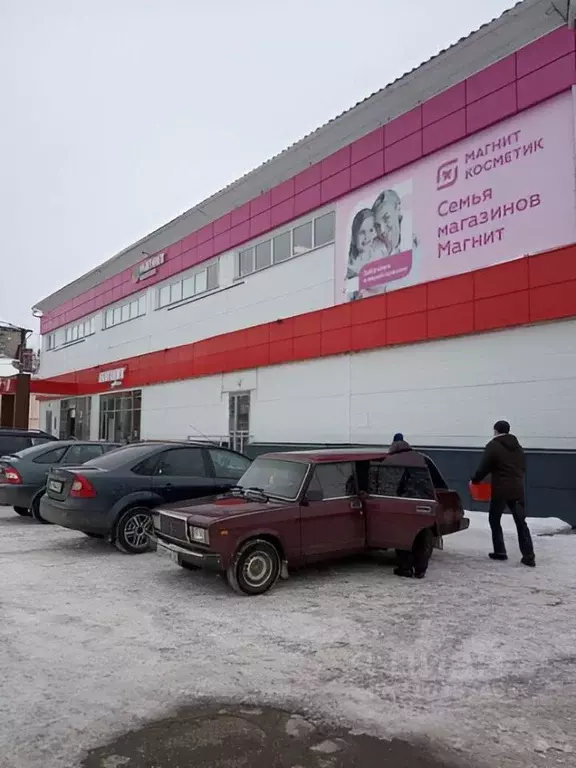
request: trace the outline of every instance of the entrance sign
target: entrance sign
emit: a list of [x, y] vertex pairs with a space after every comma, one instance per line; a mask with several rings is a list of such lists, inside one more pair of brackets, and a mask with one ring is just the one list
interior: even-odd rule
[[105, 383], [109, 383], [113, 386], [117, 386], [121, 383], [124, 378], [126, 369], [124, 366], [119, 368], [113, 369], [100, 372], [98, 378], [98, 383], [102, 384]]
[[137, 266], [135, 270], [135, 279], [137, 282], [144, 279], [152, 276], [156, 274], [159, 267], [165, 263], [165, 253], [161, 253], [151, 256]]

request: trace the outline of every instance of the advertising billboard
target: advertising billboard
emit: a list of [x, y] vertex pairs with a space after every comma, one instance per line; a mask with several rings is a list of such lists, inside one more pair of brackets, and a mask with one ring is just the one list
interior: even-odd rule
[[338, 202], [336, 213], [336, 302], [355, 300], [379, 293], [487, 267], [576, 241], [576, 223], [574, 113], [572, 94], [563, 94], [545, 103], [500, 123], [358, 190]]

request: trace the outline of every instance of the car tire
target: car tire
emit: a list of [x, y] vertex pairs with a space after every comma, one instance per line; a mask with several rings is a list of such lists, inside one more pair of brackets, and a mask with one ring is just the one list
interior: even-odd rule
[[18, 506], [14, 506], [13, 508], [16, 513], [21, 516], [26, 517], [30, 517], [31, 515], [30, 510], [27, 508]]
[[52, 524], [42, 517], [40, 513], [40, 502], [45, 492], [42, 491], [35, 496], [32, 500], [30, 510], [31, 515], [34, 520], [39, 523], [44, 524]]
[[117, 548], [122, 552], [126, 554], [142, 554], [150, 550], [150, 545], [148, 537], [148, 533], [152, 533], [152, 519], [150, 510], [146, 507], [139, 506], [130, 508], [121, 514], [117, 524], [114, 538], [114, 542]]
[[260, 595], [271, 589], [278, 579], [281, 571], [281, 556], [276, 546], [267, 540], [253, 539], [244, 544], [237, 552], [232, 563], [227, 571], [227, 579], [230, 586], [237, 593], [246, 596]]

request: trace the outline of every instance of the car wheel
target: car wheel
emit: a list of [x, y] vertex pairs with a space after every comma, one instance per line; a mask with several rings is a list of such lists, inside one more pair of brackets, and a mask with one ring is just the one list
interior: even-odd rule
[[144, 507], [134, 507], [124, 512], [119, 519], [116, 530], [115, 541], [116, 547], [121, 551], [128, 554], [140, 554], [149, 551], [150, 546], [148, 536], [153, 531], [151, 514], [149, 509]]
[[271, 543], [265, 540], [252, 540], [243, 545], [237, 552], [232, 565], [228, 568], [227, 575], [228, 582], [234, 591], [243, 595], [257, 595], [265, 593], [273, 586], [279, 577], [281, 566], [281, 557], [276, 547]]
[[44, 494], [44, 490], [43, 492], [37, 494], [32, 500], [30, 510], [32, 518], [37, 522], [44, 524], [52, 524], [42, 517], [40, 513], [40, 501]]
[[30, 516], [30, 510], [27, 508], [18, 506], [14, 506], [13, 508], [16, 513], [21, 516]]

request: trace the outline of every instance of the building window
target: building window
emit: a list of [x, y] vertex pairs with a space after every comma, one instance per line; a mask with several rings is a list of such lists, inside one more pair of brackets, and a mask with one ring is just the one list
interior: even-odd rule
[[273, 238], [273, 259], [274, 263], [279, 263], [291, 257], [291, 231], [288, 231]]
[[335, 213], [331, 211], [301, 224], [239, 252], [237, 264], [237, 277], [240, 278], [275, 264], [285, 261], [293, 256], [300, 255], [333, 242], [335, 237]]
[[293, 255], [300, 255], [312, 249], [312, 222], [308, 222], [297, 227], [293, 231], [293, 246], [292, 251]]
[[147, 307], [146, 294], [143, 294], [138, 298], [128, 301], [123, 304], [106, 310], [104, 314], [104, 328], [107, 329], [136, 318], [145, 315]]
[[314, 247], [320, 247], [334, 241], [335, 223], [335, 215], [333, 211], [319, 217], [314, 220]]
[[188, 299], [219, 287], [219, 276], [218, 261], [213, 263], [197, 271], [193, 274], [168, 285], [165, 285], [158, 289], [157, 294], [157, 307], [162, 308], [186, 299]]
[[51, 333], [47, 336], [46, 347], [47, 351], [49, 351], [55, 349], [56, 345], [56, 337], [55, 333]]
[[272, 261], [272, 243], [270, 239], [264, 242], [259, 244], [255, 247], [255, 269], [258, 270], [262, 269], [271, 265]]
[[99, 439], [111, 442], [131, 442], [140, 440], [141, 410], [141, 390], [136, 390], [108, 395], [101, 395], [100, 400], [100, 422]]
[[[64, 330], [64, 343], [67, 344], [93, 334], [95, 332], [94, 325], [94, 319], [93, 317], [86, 320], [68, 327]], [[52, 349], [55, 347], [55, 338], [54, 340], [54, 346], [47, 348]], [[53, 333], [51, 336], [55, 336]]]

